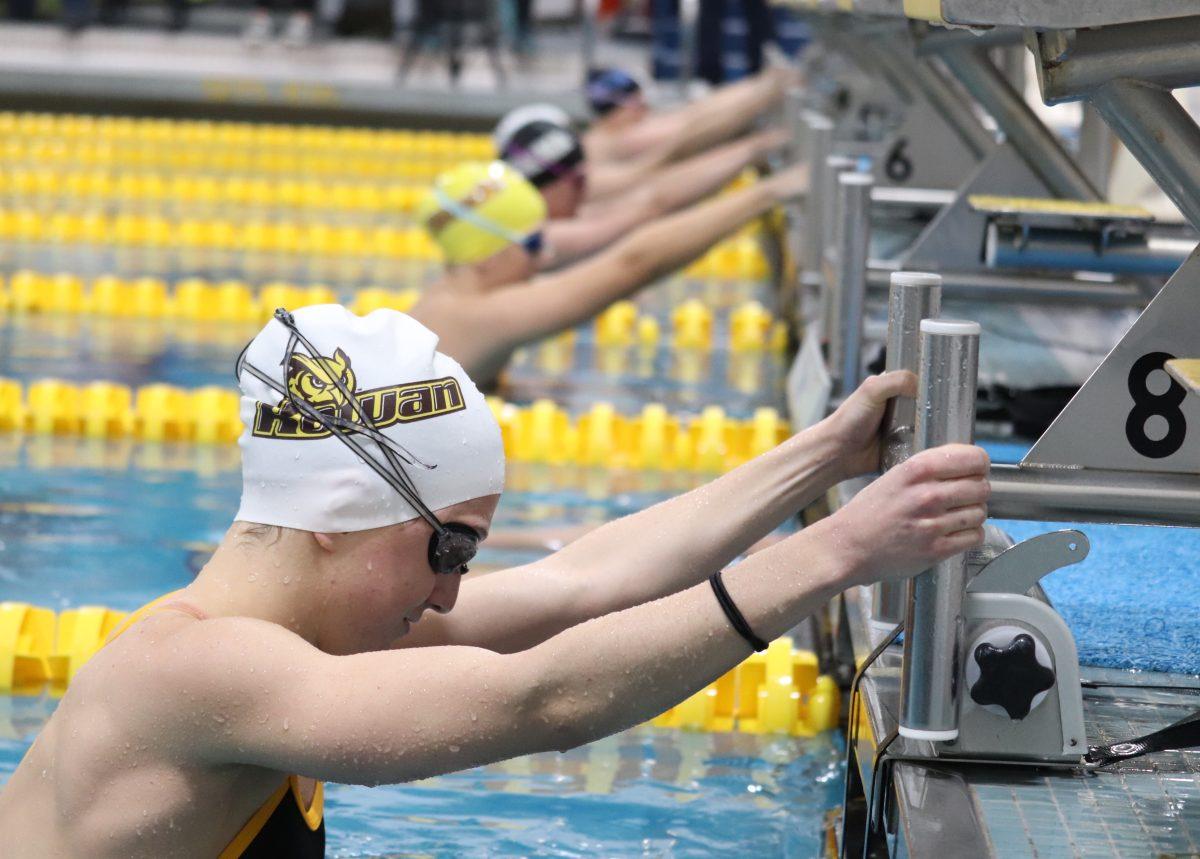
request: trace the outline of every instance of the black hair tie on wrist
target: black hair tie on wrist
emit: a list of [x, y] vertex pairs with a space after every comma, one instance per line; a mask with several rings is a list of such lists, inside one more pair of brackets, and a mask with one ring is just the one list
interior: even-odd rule
[[721, 578], [721, 572], [719, 571], [708, 579], [718, 602], [735, 631], [748, 642], [756, 652], [761, 652], [767, 649], [768, 643], [757, 636], [753, 631], [733, 601], [726, 589]]

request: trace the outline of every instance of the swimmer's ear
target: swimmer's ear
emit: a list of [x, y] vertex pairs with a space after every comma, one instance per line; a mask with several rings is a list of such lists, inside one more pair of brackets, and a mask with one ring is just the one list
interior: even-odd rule
[[321, 532], [313, 532], [313, 538], [324, 551], [332, 553], [334, 550], [334, 539], [332, 534]]

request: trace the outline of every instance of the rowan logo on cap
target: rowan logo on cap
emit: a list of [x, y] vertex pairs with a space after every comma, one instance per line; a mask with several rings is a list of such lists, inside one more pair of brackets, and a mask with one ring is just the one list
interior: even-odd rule
[[321, 423], [305, 417], [293, 405], [293, 400], [302, 400], [321, 413], [359, 423], [358, 414], [344, 392], [349, 391], [378, 431], [399, 423], [410, 423], [464, 410], [466, 405], [458, 380], [451, 376], [359, 391], [349, 357], [341, 348], [336, 348], [332, 357], [293, 354], [287, 373], [288, 396], [275, 405], [257, 402], [252, 436], [284, 440], [307, 440], [327, 438], [333, 433]]
[[344, 391], [356, 391], [356, 379], [348, 357], [342, 349], [337, 348], [332, 358], [320, 357], [315, 358], [300, 354], [292, 354], [288, 369], [287, 386], [291, 399], [302, 399], [317, 409], [330, 411], [348, 420], [354, 420], [354, 412]]

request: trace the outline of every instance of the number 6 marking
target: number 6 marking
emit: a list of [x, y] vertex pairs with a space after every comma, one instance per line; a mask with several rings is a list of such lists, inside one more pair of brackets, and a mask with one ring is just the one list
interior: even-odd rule
[[888, 178], [895, 182], [907, 182], [912, 176], [914, 169], [912, 161], [908, 157], [906, 151], [908, 140], [900, 137], [892, 148], [885, 163], [885, 172]]
[[[1182, 447], [1186, 434], [1186, 419], [1180, 407], [1187, 395], [1187, 391], [1172, 378], [1169, 387], [1163, 394], [1154, 394], [1147, 387], [1148, 378], [1152, 372], [1163, 369], [1163, 364], [1175, 357], [1165, 352], [1153, 352], [1142, 356], [1131, 367], [1127, 382], [1129, 392], [1135, 404], [1126, 421], [1126, 436], [1132, 448], [1138, 453], [1148, 458], [1159, 459], [1172, 455]], [[1148, 419], [1156, 415], [1164, 418], [1169, 426], [1166, 434], [1161, 440], [1153, 440], [1146, 434], [1145, 425]]]

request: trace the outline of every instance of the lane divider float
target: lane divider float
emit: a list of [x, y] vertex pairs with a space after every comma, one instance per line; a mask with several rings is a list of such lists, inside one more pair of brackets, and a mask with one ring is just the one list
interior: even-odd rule
[[[709, 406], [696, 416], [671, 415], [662, 404], [647, 404], [637, 416], [619, 414], [610, 403], [598, 403], [575, 419], [550, 400], [539, 400], [524, 408], [491, 397], [488, 401], [501, 428], [507, 455], [514, 461], [630, 469], [721, 473], [771, 449], [792, 434], [789, 424], [773, 408], [759, 408], [748, 421], [729, 418], [720, 406]], [[0, 379], [0, 432], [107, 439], [130, 438], [150, 442], [234, 443], [240, 434], [239, 393], [230, 387], [212, 386], [190, 389], [164, 384], [151, 384], [135, 389], [120, 383], [97, 381], [81, 385], [58, 379], [42, 379], [25, 386], [16, 380]]]

